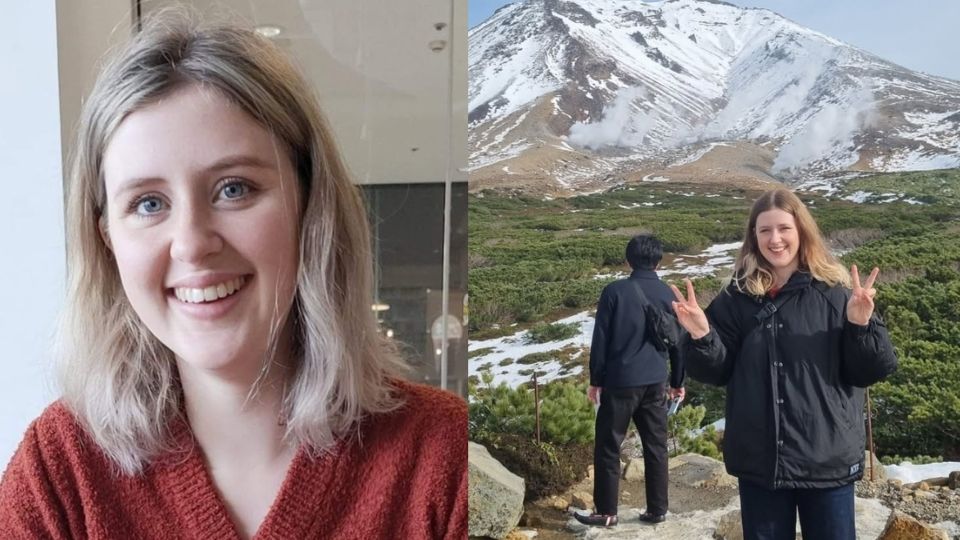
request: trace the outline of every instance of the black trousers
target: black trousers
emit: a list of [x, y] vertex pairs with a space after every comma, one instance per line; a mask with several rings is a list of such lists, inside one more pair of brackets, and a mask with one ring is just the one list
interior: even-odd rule
[[666, 514], [668, 507], [668, 477], [667, 418], [665, 384], [660, 383], [645, 386], [626, 388], [602, 388], [599, 409], [595, 426], [594, 472], [595, 476], [594, 499], [597, 514], [617, 514], [621, 468], [620, 463], [620, 449], [631, 418], [638, 429], [643, 449], [647, 511], [659, 515]]

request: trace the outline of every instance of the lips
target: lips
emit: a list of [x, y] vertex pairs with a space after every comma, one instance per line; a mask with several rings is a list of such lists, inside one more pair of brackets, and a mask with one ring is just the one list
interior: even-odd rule
[[247, 281], [245, 275], [200, 288], [190, 287], [177, 287], [173, 289], [174, 296], [181, 302], [192, 304], [198, 304], [214, 302], [232, 295], [241, 289]]

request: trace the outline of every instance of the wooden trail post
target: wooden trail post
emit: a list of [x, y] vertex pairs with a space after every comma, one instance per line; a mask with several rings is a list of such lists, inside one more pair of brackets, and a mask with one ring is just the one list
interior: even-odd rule
[[536, 370], [534, 370], [533, 377], [535, 404], [535, 409], [536, 441], [539, 446], [541, 440], [540, 417], [540, 406], [538, 382]]
[[869, 388], [867, 388], [866, 391], [867, 421], [867, 433], [870, 455], [870, 473], [869, 480], [874, 482], [875, 478], [874, 449], [872, 431], [872, 415]]

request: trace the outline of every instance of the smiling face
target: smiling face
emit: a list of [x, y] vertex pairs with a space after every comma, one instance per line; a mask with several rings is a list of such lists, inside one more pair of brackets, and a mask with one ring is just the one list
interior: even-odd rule
[[181, 367], [216, 371], [245, 378], [258, 372], [266, 354], [272, 326], [283, 324], [295, 296], [298, 261], [298, 189], [294, 168], [284, 146], [252, 118], [217, 92], [191, 84], [129, 115], [118, 127], [104, 153], [103, 172], [107, 198], [106, 215], [100, 225], [115, 257], [124, 290], [135, 312], [150, 331], [175, 354]]
[[794, 216], [788, 212], [775, 208], [758, 214], [755, 226], [755, 231], [758, 247], [763, 258], [769, 263], [777, 277], [780, 284], [784, 283], [798, 267], [799, 263], [800, 239]]

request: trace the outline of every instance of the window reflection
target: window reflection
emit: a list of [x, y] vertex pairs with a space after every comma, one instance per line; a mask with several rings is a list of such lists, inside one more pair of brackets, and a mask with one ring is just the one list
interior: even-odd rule
[[447, 366], [446, 386], [450, 390], [465, 396], [466, 362], [466, 323], [463, 319], [467, 269], [467, 186], [465, 182], [452, 183], [451, 212], [449, 306], [445, 324], [443, 314], [442, 294], [443, 278], [444, 184], [367, 185], [363, 187], [368, 205], [372, 228], [377, 287], [374, 308], [381, 323], [381, 330], [394, 338], [414, 368], [413, 379], [441, 386], [442, 360], [446, 346]]

